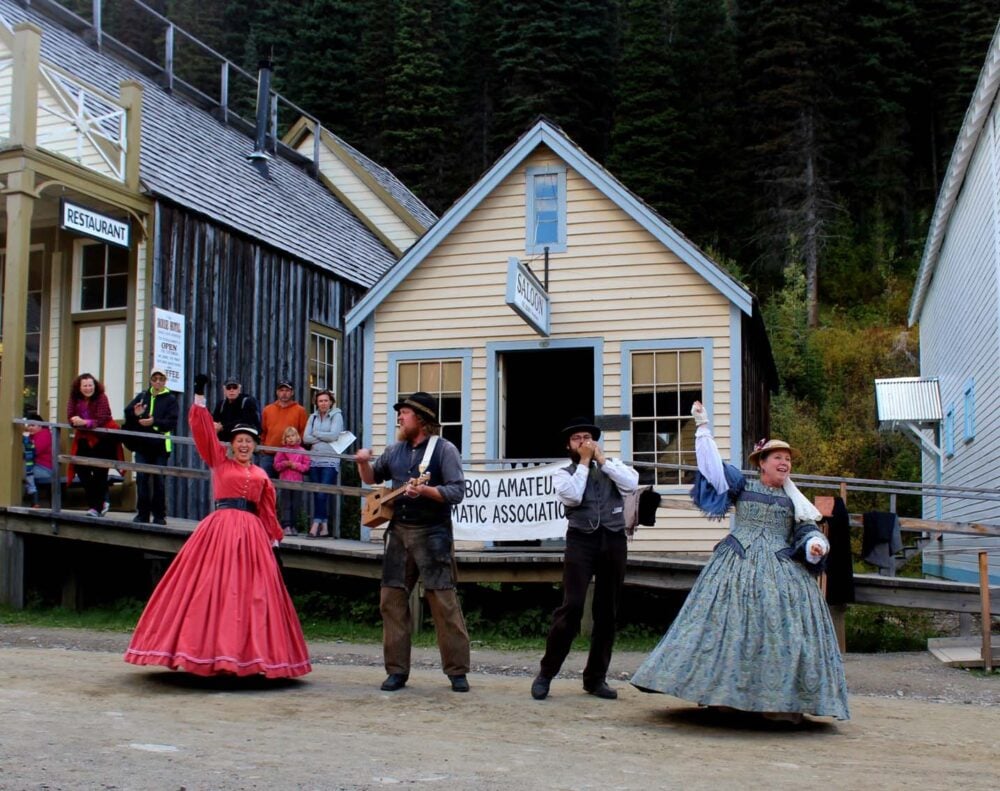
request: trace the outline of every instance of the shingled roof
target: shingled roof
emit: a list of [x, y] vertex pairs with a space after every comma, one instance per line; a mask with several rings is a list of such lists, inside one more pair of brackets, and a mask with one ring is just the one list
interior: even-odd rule
[[[279, 157], [270, 158], [263, 167], [246, 159], [253, 149], [253, 141], [242, 133], [219, 122], [212, 115], [170, 94], [138, 71], [93, 49], [83, 39], [46, 17], [9, 0], [0, 0], [0, 14], [11, 25], [27, 20], [42, 28], [41, 59], [61, 67], [108, 94], [118, 95], [120, 82], [133, 79], [143, 86], [140, 175], [143, 188], [153, 196], [170, 201], [297, 258], [319, 266], [348, 281], [369, 288], [395, 263], [395, 257], [339, 200], [302, 169]], [[408, 195], [413, 213], [429, 211], [392, 176], [395, 190]]]

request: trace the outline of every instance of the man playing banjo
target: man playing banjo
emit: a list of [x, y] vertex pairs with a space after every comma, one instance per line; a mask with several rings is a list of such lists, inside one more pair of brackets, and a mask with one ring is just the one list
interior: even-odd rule
[[[440, 436], [436, 400], [426, 392], [417, 392], [393, 405], [397, 413], [397, 442], [391, 445], [373, 463], [370, 448], [359, 449], [355, 458], [361, 480], [368, 485], [391, 480], [393, 488], [406, 485], [405, 493], [394, 500], [393, 514], [385, 535], [380, 598], [386, 678], [380, 689], [393, 692], [405, 686], [410, 671], [411, 631], [410, 594], [419, 577], [423, 581], [426, 597], [434, 621], [443, 669], [456, 693], [469, 691], [470, 644], [463, 614], [457, 597], [451, 508], [465, 497], [465, 481], [458, 448]], [[429, 482], [421, 483], [416, 479], [429, 474]]]

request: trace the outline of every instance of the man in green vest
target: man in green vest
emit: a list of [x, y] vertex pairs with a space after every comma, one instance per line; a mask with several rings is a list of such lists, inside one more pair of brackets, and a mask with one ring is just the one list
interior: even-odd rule
[[[154, 367], [150, 376], [150, 386], [135, 396], [125, 410], [125, 430], [150, 434], [149, 438], [141, 437], [126, 437], [125, 445], [133, 451], [135, 463], [167, 466], [172, 448], [171, 434], [176, 431], [179, 409], [176, 395], [166, 387], [167, 377], [162, 369]], [[132, 520], [137, 523], [149, 523], [151, 516], [153, 524], [166, 525], [166, 504], [164, 475], [140, 472], [136, 475], [138, 515]]]

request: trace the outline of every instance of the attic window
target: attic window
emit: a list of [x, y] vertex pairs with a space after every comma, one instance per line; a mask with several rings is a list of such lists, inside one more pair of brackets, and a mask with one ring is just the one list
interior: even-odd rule
[[564, 252], [566, 248], [566, 168], [557, 166], [529, 167], [526, 173], [526, 253], [531, 254], [542, 254], [547, 247], [552, 252]]

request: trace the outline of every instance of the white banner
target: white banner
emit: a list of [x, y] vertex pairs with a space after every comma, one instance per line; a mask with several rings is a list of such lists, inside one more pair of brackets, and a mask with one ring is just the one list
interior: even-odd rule
[[472, 541], [509, 540], [527, 540], [561, 538], [565, 536], [567, 524], [564, 508], [556, 496], [552, 476], [555, 470], [568, 465], [568, 461], [533, 467], [490, 471], [465, 471], [466, 493], [462, 503], [451, 507], [455, 539]]

